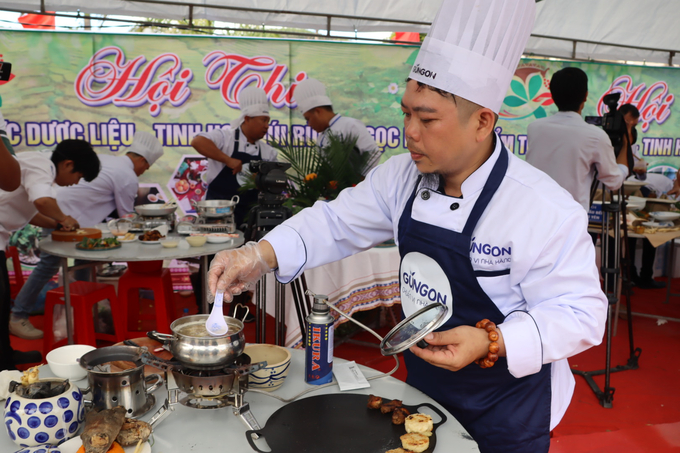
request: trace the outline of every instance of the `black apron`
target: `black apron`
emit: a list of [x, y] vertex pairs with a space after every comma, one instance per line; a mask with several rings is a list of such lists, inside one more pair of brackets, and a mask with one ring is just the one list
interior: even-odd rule
[[[226, 165], [209, 185], [206, 196], [206, 200], [230, 200], [234, 195], [238, 195], [240, 199], [234, 210], [234, 215], [237, 228], [243, 223], [250, 209], [257, 201], [258, 191], [254, 189], [243, 192], [239, 192], [240, 186], [231, 168]], [[244, 152], [239, 152], [240, 134], [240, 127], [235, 132], [234, 148], [231, 157], [242, 162], [243, 168], [247, 168], [248, 162], [262, 160], [261, 150], [258, 145], [258, 154], [254, 156]]]
[[[404, 356], [408, 372], [407, 383], [419, 389], [443, 405], [459, 421], [478, 443], [481, 452], [526, 453], [548, 452], [550, 443], [549, 430], [551, 411], [551, 365], [544, 365], [538, 373], [518, 379], [509, 374], [506, 358], [500, 358], [493, 367], [484, 369], [473, 363], [456, 372], [434, 366], [406, 351]], [[447, 330], [460, 325], [473, 326], [485, 317], [497, 324], [503, 323], [504, 316], [479, 285], [470, 258], [470, 249], [475, 226], [504, 178], [508, 163], [507, 151], [504, 146], [467, 221], [462, 234], [414, 220], [411, 215], [414, 199], [418, 194], [425, 200], [440, 194], [425, 193], [428, 189], [418, 190], [419, 178], [399, 221], [398, 233], [401, 261], [402, 290], [416, 294], [415, 303], [407, 300], [409, 311], [413, 311], [429, 300], [441, 300], [447, 305], [453, 314], [439, 330]], [[443, 271], [446, 281], [437, 289], [436, 284], [424, 285], [421, 279], [433, 274], [431, 263], [428, 271], [418, 273], [418, 265], [428, 260]], [[428, 269], [424, 264], [420, 269]]]

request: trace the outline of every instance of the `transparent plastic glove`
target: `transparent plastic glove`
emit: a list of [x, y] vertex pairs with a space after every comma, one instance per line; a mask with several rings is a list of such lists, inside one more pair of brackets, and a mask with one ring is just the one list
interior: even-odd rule
[[213, 296], [217, 292], [224, 292], [224, 300], [228, 302], [232, 301], [234, 295], [238, 295], [247, 290], [259, 280], [261, 276], [272, 271], [263, 256], [259, 244], [255, 242], [249, 242], [240, 248], [219, 252], [211, 262], [209, 273], [209, 287]]

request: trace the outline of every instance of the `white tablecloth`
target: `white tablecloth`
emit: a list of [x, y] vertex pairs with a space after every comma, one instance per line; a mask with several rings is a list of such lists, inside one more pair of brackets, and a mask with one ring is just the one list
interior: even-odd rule
[[[356, 312], [368, 310], [382, 306], [388, 307], [400, 302], [399, 279], [399, 268], [400, 260], [397, 246], [390, 247], [376, 247], [336, 262], [305, 271], [308, 289], [318, 294], [329, 295], [329, 301], [342, 311], [350, 315]], [[285, 345], [291, 347], [301, 347], [302, 335], [296, 313], [290, 285], [286, 285], [286, 303], [285, 318], [286, 328]], [[267, 313], [275, 316], [274, 299], [274, 279], [269, 277], [267, 287]], [[336, 326], [348, 320], [331, 310], [336, 319]]]

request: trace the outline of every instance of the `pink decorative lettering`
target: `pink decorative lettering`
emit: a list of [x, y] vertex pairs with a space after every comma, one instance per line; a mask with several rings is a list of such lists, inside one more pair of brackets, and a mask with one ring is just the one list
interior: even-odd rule
[[[239, 94], [244, 88], [253, 83], [257, 86], [263, 88], [273, 106], [278, 109], [287, 106], [292, 109], [296, 107], [296, 103], [292, 98], [295, 87], [299, 82], [307, 78], [306, 72], [300, 72], [295, 76], [294, 81], [288, 89], [282, 82], [288, 71], [287, 65], [277, 63], [274, 58], [267, 56], [248, 57], [236, 54], [228, 54], [222, 51], [212, 51], [203, 59], [203, 63], [207, 68], [205, 78], [207, 85], [212, 89], [219, 90], [225, 103], [235, 109], [239, 109], [238, 98]], [[261, 74], [271, 72], [266, 78]]]
[[123, 50], [114, 46], [108, 46], [97, 51], [90, 60], [89, 64], [80, 71], [74, 85], [75, 92], [80, 101], [86, 105], [95, 107], [112, 104], [118, 107], [139, 107], [148, 103], [150, 113], [154, 118], [160, 114], [162, 105], [167, 101], [175, 107], [182, 105], [191, 95], [189, 84], [193, 78], [193, 71], [188, 68], [182, 69], [182, 62], [178, 56], [171, 53], [161, 54], [146, 64], [147, 60], [141, 55], [127, 62]]
[[624, 75], [617, 78], [599, 100], [597, 106], [598, 116], [607, 112], [602, 100], [605, 95], [612, 93], [620, 93], [619, 106], [626, 104], [632, 104], [636, 106], [640, 112], [640, 124], [642, 132], [647, 132], [654, 121], [661, 125], [671, 116], [671, 107], [674, 102], [674, 95], [669, 93], [668, 84], [663, 81], [656, 82], [647, 88], [645, 83], [635, 86], [631, 76]]

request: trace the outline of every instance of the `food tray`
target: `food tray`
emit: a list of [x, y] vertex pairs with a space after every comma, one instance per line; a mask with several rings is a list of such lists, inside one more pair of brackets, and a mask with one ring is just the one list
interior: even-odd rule
[[[400, 436], [406, 433], [404, 425], [393, 425], [391, 414], [382, 414], [379, 409], [371, 409], [367, 408], [368, 394], [346, 394], [345, 393], [314, 396], [295, 401], [280, 408], [267, 420], [265, 427], [260, 430], [250, 430], [246, 432], [247, 439], [254, 451], [265, 453], [254, 444], [253, 433], [263, 437], [273, 453], [345, 453], [350, 452], [373, 453], [382, 453], [402, 446]], [[439, 426], [446, 422], [447, 418], [436, 406], [427, 403], [416, 405], [403, 405], [411, 413], [423, 412], [439, 416], [440, 420], [434, 426], [427, 453], [435, 452], [436, 445], [436, 431]], [[423, 411], [426, 406], [429, 410]]]

